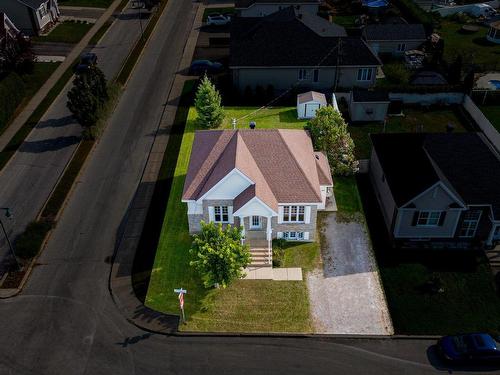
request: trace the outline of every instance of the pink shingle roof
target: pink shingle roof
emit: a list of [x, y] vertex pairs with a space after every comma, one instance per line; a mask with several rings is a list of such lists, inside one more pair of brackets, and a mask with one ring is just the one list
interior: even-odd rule
[[317, 161], [309, 134], [303, 130], [285, 130], [281, 129], [259, 130], [209, 130], [196, 132], [189, 166], [185, 181], [183, 196], [183, 200], [197, 200], [205, 194], [232, 170], [236, 169], [250, 179], [255, 185], [244, 190], [235, 200], [235, 211], [256, 196], [274, 210], [277, 210], [278, 203], [312, 203], [321, 202], [320, 185], [326, 184], [330, 185], [331, 174], [324, 170], [326, 158]]

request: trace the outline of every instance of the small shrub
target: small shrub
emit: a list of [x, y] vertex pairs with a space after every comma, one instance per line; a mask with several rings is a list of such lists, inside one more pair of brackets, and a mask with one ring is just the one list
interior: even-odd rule
[[53, 227], [53, 223], [49, 221], [34, 221], [27, 225], [26, 230], [16, 239], [15, 246], [16, 254], [19, 258], [26, 259], [30, 259], [36, 256], [39, 252], [41, 248], [43, 242], [47, 234]]
[[25, 94], [25, 86], [23, 81], [19, 75], [15, 73], [11, 73], [0, 82], [0, 131], [10, 120], [12, 116], [21, 102]]
[[393, 84], [408, 85], [410, 78], [410, 73], [403, 64], [399, 63], [393, 63], [384, 65], [383, 70], [386, 77], [387, 81]]

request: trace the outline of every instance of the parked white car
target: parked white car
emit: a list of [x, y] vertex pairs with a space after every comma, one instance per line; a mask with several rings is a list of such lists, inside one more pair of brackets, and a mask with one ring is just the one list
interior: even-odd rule
[[232, 19], [228, 16], [226, 16], [219, 14], [212, 14], [207, 17], [206, 25], [224, 25], [228, 24], [231, 20]]

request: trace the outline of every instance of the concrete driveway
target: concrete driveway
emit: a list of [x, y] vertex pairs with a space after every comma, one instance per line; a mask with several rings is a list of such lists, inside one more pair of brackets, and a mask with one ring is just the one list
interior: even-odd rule
[[336, 213], [332, 213], [325, 216], [322, 237], [322, 251], [323, 269], [312, 272], [307, 275], [307, 281], [312, 315], [316, 331], [320, 333], [339, 334], [362, 334], [385, 335], [393, 334], [393, 328], [374, 257], [369, 239], [364, 223], [355, 221], [347, 222], [337, 222]]

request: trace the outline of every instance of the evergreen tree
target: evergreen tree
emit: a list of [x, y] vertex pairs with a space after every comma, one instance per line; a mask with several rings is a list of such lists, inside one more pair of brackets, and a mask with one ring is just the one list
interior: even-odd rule
[[189, 264], [198, 271], [202, 278], [205, 287], [219, 286], [226, 287], [234, 280], [243, 277], [243, 269], [251, 262], [251, 257], [248, 250], [248, 246], [241, 243], [242, 237], [242, 231], [241, 227], [233, 227], [229, 225], [225, 228], [220, 224], [201, 222], [202, 230], [200, 234], [194, 236], [194, 241], [190, 253], [194, 258]]
[[220, 94], [207, 76], [205, 74], [197, 90], [195, 100], [195, 106], [198, 116], [198, 121], [200, 125], [210, 128], [215, 128], [220, 126], [225, 116], [224, 111], [221, 105], [221, 98]]
[[347, 129], [347, 125], [339, 112], [331, 106], [326, 106], [317, 110], [315, 118], [311, 119], [308, 123], [308, 127], [316, 150], [325, 152], [327, 156], [331, 169], [333, 175], [342, 175], [344, 176], [351, 175], [357, 171], [358, 167], [358, 163], [354, 154], [354, 143]]

